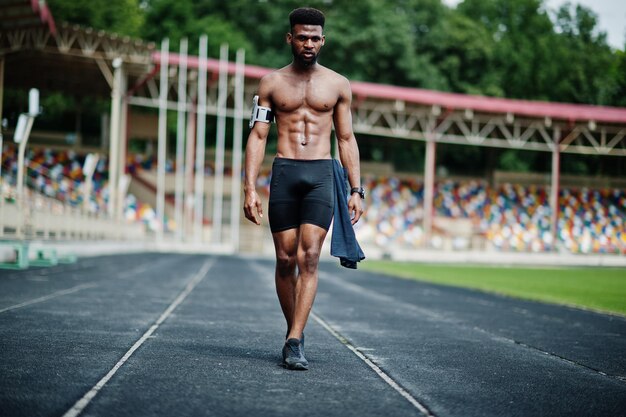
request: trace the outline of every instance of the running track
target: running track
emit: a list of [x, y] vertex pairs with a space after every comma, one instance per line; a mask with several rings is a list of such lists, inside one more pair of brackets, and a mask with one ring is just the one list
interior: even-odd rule
[[279, 366], [284, 326], [273, 286], [273, 262], [250, 258], [144, 253], [80, 259], [76, 264], [19, 271], [0, 270], [0, 416], [425, 416], [626, 416], [626, 319], [619, 317], [490, 295], [478, 292], [395, 279], [371, 273], [341, 269], [335, 262], [321, 264], [319, 293], [306, 332], [306, 354], [311, 366], [308, 372], [288, 371]]

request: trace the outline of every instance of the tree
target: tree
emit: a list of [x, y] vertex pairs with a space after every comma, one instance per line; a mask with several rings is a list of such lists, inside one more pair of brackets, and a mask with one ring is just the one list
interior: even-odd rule
[[139, 4], [139, 0], [91, 0], [87, 1], [65, 0], [49, 0], [48, 2], [51, 12], [57, 21], [64, 21], [68, 22], [124, 35], [137, 37], [141, 35], [144, 19], [144, 13]]
[[557, 10], [555, 28], [558, 33], [559, 47], [555, 49], [555, 54], [551, 58], [564, 63], [559, 66], [551, 96], [552, 100], [597, 104], [610, 104], [618, 82], [619, 72], [615, 70], [619, 63], [618, 55], [612, 52], [606, 41], [606, 33], [599, 31], [597, 27], [597, 16], [589, 9], [579, 5], [574, 7], [568, 3]]
[[504, 93], [500, 85], [499, 74], [494, 69], [495, 42], [484, 27], [458, 12], [453, 12], [447, 14], [440, 24], [434, 27], [429, 35], [430, 43], [427, 47], [431, 48], [432, 61], [446, 78], [452, 91], [471, 94], [481, 94], [501, 97]]

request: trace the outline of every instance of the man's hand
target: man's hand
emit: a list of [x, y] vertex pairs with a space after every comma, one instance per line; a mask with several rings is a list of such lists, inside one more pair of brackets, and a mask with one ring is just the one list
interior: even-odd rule
[[247, 219], [256, 224], [259, 225], [261, 224], [260, 220], [263, 216], [263, 211], [261, 201], [256, 191], [245, 192], [244, 212]]
[[363, 212], [362, 200], [359, 194], [355, 193], [351, 195], [351, 196], [348, 202], [348, 211], [351, 217], [351, 221], [352, 225], [356, 224], [359, 220], [364, 211]]

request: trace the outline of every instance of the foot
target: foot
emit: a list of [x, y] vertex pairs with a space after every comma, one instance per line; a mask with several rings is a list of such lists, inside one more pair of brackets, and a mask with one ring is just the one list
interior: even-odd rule
[[283, 364], [287, 369], [294, 370], [308, 370], [308, 362], [304, 357], [300, 341], [299, 339], [291, 338], [293, 339], [288, 339], [284, 346], [282, 351], [283, 359]]

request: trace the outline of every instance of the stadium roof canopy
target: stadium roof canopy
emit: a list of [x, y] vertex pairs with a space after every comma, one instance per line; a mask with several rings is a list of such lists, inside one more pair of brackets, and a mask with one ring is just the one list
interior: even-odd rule
[[57, 25], [44, 1], [36, 0], [0, 0], [0, 58], [4, 63], [4, 85], [20, 89], [38, 88], [42, 90], [60, 91], [72, 95], [85, 95], [110, 97], [112, 80], [111, 61], [117, 57], [121, 57], [126, 65], [126, 70], [129, 76], [140, 77], [150, 70], [151, 55], [154, 45], [143, 41], [65, 23]]
[[[468, 109], [478, 112], [512, 114], [531, 117], [547, 117], [569, 121], [590, 121], [610, 123], [626, 124], [626, 108], [536, 101], [510, 99], [453, 93], [365, 82], [351, 81], [353, 95], [358, 99], [365, 99], [400, 100], [405, 102], [426, 105], [436, 105], [446, 109]], [[259, 79], [274, 70], [272, 69], [247, 64], [244, 72], [246, 77]], [[209, 72], [217, 72], [219, 68], [219, 61], [215, 59], [208, 59], [207, 65]], [[187, 62], [188, 67], [198, 68], [199, 62], [198, 57], [188, 57]], [[180, 55], [169, 53], [169, 63], [175, 65], [180, 64]], [[156, 51], [153, 55], [153, 62], [158, 63], [160, 59], [160, 52]], [[235, 63], [229, 63], [228, 70], [230, 74], [235, 74]]]

